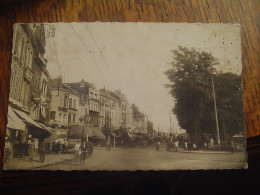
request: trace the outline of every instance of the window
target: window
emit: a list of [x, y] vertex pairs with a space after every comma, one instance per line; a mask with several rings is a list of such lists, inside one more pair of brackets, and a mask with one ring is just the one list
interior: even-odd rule
[[[45, 98], [46, 95], [46, 91], [47, 93], [46, 86], [47, 88], [47, 83], [44, 79], [42, 82], [42, 93]], [[61, 105], [62, 107], [62, 104]]]
[[72, 98], [69, 98], [69, 108], [72, 108]]
[[60, 99], [59, 104], [62, 108], [63, 105], [63, 97], [64, 96], [60, 95]]
[[77, 100], [73, 99], [73, 108], [76, 109], [76, 101]]
[[19, 49], [19, 58], [23, 61], [21, 62], [25, 62], [22, 60], [26, 60], [23, 58], [25, 58], [26, 50], [25, 45], [25, 41], [23, 38], [21, 41], [21, 45]]
[[126, 118], [126, 114], [124, 113], [122, 113], [122, 120], [124, 120], [125, 122]]
[[63, 114], [63, 122], [66, 123], [66, 114]]
[[73, 115], [73, 123], [75, 123], [76, 119], [76, 115], [74, 113]]
[[20, 38], [20, 33], [18, 28], [16, 28], [16, 34], [14, 46], [14, 51], [13, 51], [15, 55], [17, 54], [18, 46], [18, 41], [21, 37]]
[[71, 123], [71, 114], [69, 112], [68, 119], [68, 123]]
[[31, 69], [32, 67], [33, 53], [31, 46], [29, 52], [30, 52], [29, 57], [28, 65]]
[[20, 101], [21, 89], [22, 81], [23, 77], [23, 73], [20, 68], [17, 67], [16, 71], [16, 75], [12, 75], [14, 76], [14, 99], [18, 100], [19, 101]]
[[59, 121], [62, 121], [62, 113], [59, 113]]
[[50, 118], [51, 120], [55, 120], [55, 116], [56, 112], [55, 111], [51, 111], [50, 114]]

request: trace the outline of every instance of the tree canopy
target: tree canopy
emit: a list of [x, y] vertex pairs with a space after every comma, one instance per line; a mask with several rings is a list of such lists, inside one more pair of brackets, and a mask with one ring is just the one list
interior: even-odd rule
[[212, 79], [214, 79], [217, 106], [219, 118], [220, 130], [221, 135], [227, 134], [231, 136], [243, 130], [243, 108], [241, 82], [241, 75], [237, 75], [229, 72], [227, 73], [218, 72], [215, 67], [219, 64], [218, 59], [212, 56], [212, 54], [204, 51], [198, 51], [193, 48], [189, 49], [179, 46], [178, 50], [173, 50], [173, 60], [171, 63], [171, 68], [167, 71], [165, 73], [170, 82], [167, 86], [170, 90], [170, 94], [175, 98], [175, 106], [172, 111], [176, 116], [181, 128], [186, 129], [187, 132], [195, 142], [199, 142], [203, 133], [212, 134], [213, 136], [216, 132], [216, 123], [214, 109]]

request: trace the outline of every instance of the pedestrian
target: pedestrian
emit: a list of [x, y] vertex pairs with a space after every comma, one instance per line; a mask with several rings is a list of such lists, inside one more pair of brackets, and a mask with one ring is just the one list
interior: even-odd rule
[[83, 141], [81, 145], [81, 153], [80, 164], [83, 165], [85, 164], [87, 150], [86, 141]]
[[174, 149], [174, 144], [172, 139], [171, 138], [170, 145], [170, 151], [173, 151]]
[[106, 149], [109, 150], [111, 149], [110, 141], [107, 141], [106, 144]]
[[11, 158], [11, 153], [12, 155], [11, 149], [11, 145], [9, 137], [6, 137], [5, 143], [4, 158], [4, 163], [8, 163]]
[[62, 146], [62, 153], [65, 153], [65, 143], [63, 141]]
[[205, 140], [204, 144], [204, 148], [207, 150], [208, 149], [207, 146], [207, 142]]
[[29, 160], [33, 161], [31, 160], [33, 160], [34, 152], [34, 144], [33, 144], [31, 139], [29, 139], [27, 143], [28, 143], [28, 152]]
[[79, 154], [80, 144], [78, 141], [77, 144], [76, 142], [74, 149], [75, 147], [75, 153], [78, 154]]
[[64, 144], [65, 146], [64, 152], [66, 152], [66, 151], [68, 147], [68, 140], [65, 140]]
[[38, 153], [39, 145], [38, 139], [35, 139], [34, 143], [34, 147], [35, 157]]
[[91, 157], [93, 153], [93, 143], [91, 142], [87, 142], [87, 147], [88, 157]]
[[193, 143], [193, 149], [197, 149], [196, 143]]
[[160, 149], [160, 142], [158, 141], [156, 145], [156, 151], [159, 151]]
[[170, 151], [170, 140], [167, 140], [167, 142], [166, 145], [167, 143], [166, 151]]
[[40, 162], [43, 163], [45, 162], [45, 158], [46, 154], [47, 145], [45, 141], [41, 141], [40, 144], [39, 150], [40, 158]]
[[175, 150], [177, 153], [178, 149], [178, 140], [176, 140], [175, 143]]
[[188, 143], [186, 142], [184, 142], [184, 146], [187, 151], [188, 148]]
[[56, 146], [56, 150], [59, 155], [60, 153], [61, 149], [60, 151], [61, 145], [60, 141], [59, 140]]

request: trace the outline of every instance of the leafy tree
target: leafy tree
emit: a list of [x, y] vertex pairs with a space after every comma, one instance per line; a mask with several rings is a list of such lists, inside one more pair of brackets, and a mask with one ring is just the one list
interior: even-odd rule
[[233, 135], [240, 132], [244, 132], [244, 118], [243, 111], [242, 88], [241, 83], [242, 79], [242, 75], [237, 75], [229, 72], [227, 73], [220, 73], [216, 75], [214, 80], [215, 82], [215, 89], [217, 106], [218, 110], [219, 120], [220, 131], [221, 137], [226, 139], [228, 145], [230, 144], [230, 140]]
[[171, 62], [171, 69], [165, 72], [166, 76], [170, 81], [172, 83], [166, 86], [170, 88], [171, 95], [175, 98], [175, 106], [172, 111], [176, 116], [181, 128], [185, 129], [190, 135], [192, 142], [202, 143], [202, 134], [207, 133], [213, 135], [216, 133], [216, 125], [214, 109], [214, 105], [212, 91], [212, 78], [214, 77], [215, 88], [218, 111], [220, 125], [222, 134], [228, 134], [232, 135], [240, 129], [243, 124], [242, 100], [241, 84], [241, 76], [230, 73], [225, 73], [217, 72], [215, 68], [218, 64], [218, 60], [211, 55], [210, 53], [202, 51], [202, 52], [197, 51], [193, 48], [189, 49], [179, 46], [179, 50], [173, 50], [173, 62]]

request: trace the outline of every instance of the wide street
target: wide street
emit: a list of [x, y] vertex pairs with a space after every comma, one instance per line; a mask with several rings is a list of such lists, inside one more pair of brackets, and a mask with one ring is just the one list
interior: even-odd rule
[[58, 169], [65, 170], [163, 170], [186, 169], [210, 169], [245, 168], [245, 155], [241, 152], [230, 153], [228, 152], [209, 152], [205, 151], [201, 152], [167, 152], [164, 147], [159, 151], [155, 151], [155, 147], [146, 147], [124, 148], [119, 148], [107, 150], [103, 147], [94, 147], [94, 152], [92, 157], [85, 160], [85, 165], [81, 165], [79, 161], [74, 159], [73, 155], [68, 157], [69, 154], [59, 154], [61, 155], [49, 154], [54, 156], [51, 158], [60, 158], [64, 155], [68, 156], [62, 162], [43, 166], [35, 169], [49, 169], [54, 170]]

